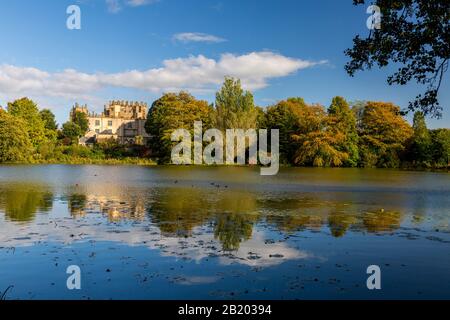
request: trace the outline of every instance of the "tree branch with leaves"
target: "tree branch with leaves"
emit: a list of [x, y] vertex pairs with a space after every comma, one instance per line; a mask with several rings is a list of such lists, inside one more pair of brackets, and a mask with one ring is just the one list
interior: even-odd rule
[[[387, 78], [388, 85], [404, 85], [414, 80], [417, 83], [426, 87], [425, 92], [416, 96], [414, 100], [409, 103], [408, 108], [403, 112], [420, 110], [426, 115], [441, 118], [443, 109], [439, 102], [438, 96], [448, 67], [450, 56], [450, 0], [376, 0], [374, 4], [381, 8], [382, 20], [381, 28], [370, 31], [365, 40], [358, 35], [353, 39], [353, 48], [347, 49], [344, 53], [352, 59], [346, 64], [345, 69], [350, 76], [354, 76], [357, 71], [369, 69], [376, 65], [381, 68], [392, 64], [399, 66], [398, 70]], [[354, 5], [365, 4], [366, 0], [353, 0]]]

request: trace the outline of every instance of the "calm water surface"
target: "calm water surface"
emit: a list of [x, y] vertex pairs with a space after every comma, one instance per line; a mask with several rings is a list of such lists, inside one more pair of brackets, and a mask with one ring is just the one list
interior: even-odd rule
[[[274, 177], [261, 177], [257, 168], [209, 168], [51, 165], [47, 166], [0, 166], [0, 294], [10, 286], [5, 299], [297, 299], [348, 299], [429, 298], [450, 299], [450, 174], [444, 173], [411, 172], [390, 170], [287, 168]], [[366, 286], [367, 266], [380, 265], [382, 272], [382, 291], [369, 291]], [[82, 272], [82, 290], [69, 291], [66, 286], [68, 265], [79, 265]]]

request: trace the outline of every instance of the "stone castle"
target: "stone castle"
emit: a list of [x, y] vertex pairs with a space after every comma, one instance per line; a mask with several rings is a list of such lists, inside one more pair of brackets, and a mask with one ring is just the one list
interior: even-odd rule
[[146, 103], [142, 102], [131, 102], [130, 101], [110, 101], [109, 104], [104, 106], [104, 111], [100, 114], [89, 112], [87, 105], [82, 106], [75, 104], [70, 114], [72, 120], [76, 112], [81, 112], [86, 114], [89, 122], [89, 128], [87, 133], [79, 140], [81, 145], [87, 145], [111, 139], [117, 140], [120, 144], [146, 144], [149, 138], [144, 128], [146, 120], [148, 107]]

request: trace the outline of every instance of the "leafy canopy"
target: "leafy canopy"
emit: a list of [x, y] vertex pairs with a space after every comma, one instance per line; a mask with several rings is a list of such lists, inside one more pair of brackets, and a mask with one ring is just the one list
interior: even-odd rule
[[21, 118], [26, 124], [25, 129], [28, 133], [31, 140], [32, 145], [36, 148], [41, 144], [46, 142], [48, 140], [45, 127], [45, 123], [42, 119], [37, 106], [33, 101], [27, 98], [22, 98], [8, 104], [8, 113], [13, 116], [17, 118]]
[[[381, 68], [392, 64], [399, 66], [398, 70], [387, 79], [389, 84], [404, 85], [413, 80], [426, 87], [425, 93], [417, 95], [415, 100], [410, 102], [408, 109], [412, 111], [418, 110], [436, 117], [441, 117], [442, 109], [438, 100], [438, 95], [444, 75], [447, 70], [450, 56], [450, 17], [449, 0], [377, 0], [373, 3], [380, 8], [382, 16], [381, 23], [381, 29], [376, 29], [370, 32], [367, 38], [363, 39], [358, 34], [353, 40], [353, 48], [348, 49], [344, 52], [352, 59], [346, 64], [345, 68], [349, 75], [353, 76], [359, 70], [370, 69], [376, 64]], [[363, 0], [353, 0], [354, 5], [359, 5], [367, 2]]]
[[391, 103], [381, 102], [369, 102], [365, 106], [362, 118], [360, 137], [360, 151], [363, 166], [370, 167], [376, 166], [381, 167], [398, 167], [400, 163], [401, 153], [405, 150], [408, 140], [413, 136], [413, 130], [406, 120], [401, 116], [399, 107]]
[[248, 129], [257, 127], [259, 112], [255, 105], [253, 96], [251, 92], [243, 90], [239, 79], [227, 77], [221, 89], [216, 93], [215, 110], [215, 127], [225, 132], [226, 129]]
[[171, 140], [171, 135], [174, 130], [181, 128], [188, 129], [193, 136], [193, 127], [195, 121], [202, 121], [204, 130], [211, 128], [211, 121], [212, 107], [205, 101], [196, 99], [187, 92], [177, 93], [171, 93], [165, 94], [153, 103], [150, 109], [145, 126], [146, 130], [151, 136], [151, 143], [153, 152], [160, 158], [160, 162], [168, 161], [170, 157], [172, 147], [174, 144]]
[[32, 152], [32, 145], [28, 133], [25, 120], [17, 118], [2, 110], [0, 110], [0, 162], [19, 162], [27, 160]]

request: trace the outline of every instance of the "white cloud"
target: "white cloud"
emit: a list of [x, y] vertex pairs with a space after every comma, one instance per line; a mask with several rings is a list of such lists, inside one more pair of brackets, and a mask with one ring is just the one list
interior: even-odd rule
[[154, 3], [160, 1], [158, 0], [128, 0], [126, 3], [131, 6], [135, 7], [149, 4]]
[[60, 97], [68, 99], [79, 99], [83, 97], [91, 96], [99, 90], [107, 88], [131, 88], [155, 93], [172, 91], [187, 90], [194, 92], [206, 92], [216, 90], [223, 81], [225, 76], [240, 78], [245, 89], [256, 90], [268, 86], [269, 80], [287, 76], [302, 69], [326, 63], [326, 61], [315, 62], [288, 57], [272, 52], [264, 51], [240, 55], [226, 53], [216, 60], [202, 55], [166, 60], [162, 63], [161, 67], [141, 71], [133, 70], [116, 73], [86, 73], [71, 69], [66, 69], [60, 72], [50, 72], [31, 67], [22, 67], [10, 65], [0, 65], [0, 91], [3, 96], [36, 95], [43, 97]]
[[116, 13], [120, 11], [121, 10], [121, 6], [120, 5], [119, 0], [106, 0], [106, 4], [109, 12], [112, 13]]
[[117, 13], [122, 10], [122, 3], [123, 3], [128, 6], [134, 7], [138, 7], [141, 6], [158, 2], [160, 0], [124, 0], [124, 2], [121, 1], [123, 0], [105, 0], [108, 10], [111, 13]]
[[193, 33], [187, 32], [189, 33], [180, 33], [176, 34], [173, 36], [173, 40], [178, 41], [185, 42], [183, 43], [194, 42], [202, 42], [217, 43], [227, 41], [224, 39], [213, 35], [202, 33]]

